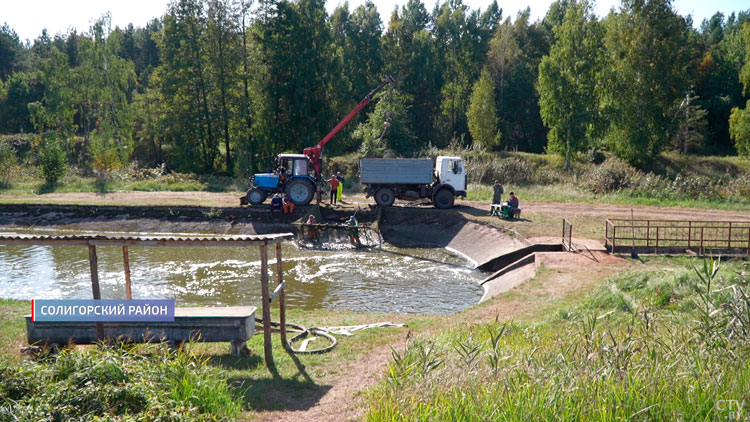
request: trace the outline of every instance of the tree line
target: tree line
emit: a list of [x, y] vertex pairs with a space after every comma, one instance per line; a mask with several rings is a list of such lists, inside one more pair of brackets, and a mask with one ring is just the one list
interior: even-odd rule
[[431, 148], [465, 148], [558, 153], [569, 159], [586, 150], [608, 150], [636, 165], [644, 165], [665, 150], [698, 153], [750, 155], [750, 10], [727, 16], [717, 13], [694, 30], [691, 18], [677, 15], [669, 0], [623, 0], [620, 7], [599, 20], [586, 0], [557, 0], [543, 18], [531, 23], [529, 8], [511, 19], [494, 1], [484, 10], [472, 10], [460, 0], [439, 2], [430, 12], [421, 0], [410, 0], [393, 11], [386, 25], [371, 1], [351, 10], [346, 2], [327, 15], [324, 0], [175, 0], [161, 17], [142, 26], [112, 27], [110, 15], [101, 16], [86, 32], [72, 31], [52, 37], [45, 31], [32, 42], [21, 42], [7, 22], [0, 30], [0, 133], [37, 133], [34, 143], [41, 163], [63, 159], [85, 171], [110, 169], [136, 162], [143, 166], [162, 165], [183, 172], [240, 175], [266, 168], [268, 157], [283, 151], [297, 152], [314, 145], [388, 73], [397, 81], [326, 146], [327, 155], [357, 152], [364, 155], [384, 154], [388, 149], [401, 156], [413, 156]]

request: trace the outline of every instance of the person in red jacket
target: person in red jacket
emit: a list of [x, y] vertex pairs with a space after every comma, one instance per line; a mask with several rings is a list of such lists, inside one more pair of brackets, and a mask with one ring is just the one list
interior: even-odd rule
[[325, 182], [329, 183], [331, 185], [330, 198], [330, 204], [335, 205], [337, 196], [338, 187], [341, 182], [334, 176], [333, 176]]

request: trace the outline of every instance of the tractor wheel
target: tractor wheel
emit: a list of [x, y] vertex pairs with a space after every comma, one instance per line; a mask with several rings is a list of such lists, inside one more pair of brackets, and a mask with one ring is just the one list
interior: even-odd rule
[[378, 205], [385, 207], [390, 206], [394, 203], [395, 199], [394, 193], [392, 189], [388, 187], [380, 187], [375, 194], [375, 200]]
[[247, 191], [246, 196], [249, 202], [253, 205], [260, 205], [265, 201], [266, 197], [266, 193], [261, 189], [257, 187], [253, 187]]
[[296, 205], [308, 205], [312, 200], [315, 192], [312, 184], [305, 180], [292, 180], [287, 186], [285, 191], [290, 197], [292, 202]]
[[443, 188], [436, 193], [434, 197], [434, 206], [439, 209], [444, 209], [451, 208], [454, 203], [454, 195], [449, 189]]

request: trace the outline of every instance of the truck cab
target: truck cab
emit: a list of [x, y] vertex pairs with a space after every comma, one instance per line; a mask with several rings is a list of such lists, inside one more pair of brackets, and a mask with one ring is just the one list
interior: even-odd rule
[[453, 156], [438, 156], [435, 163], [436, 179], [439, 184], [451, 186], [455, 192], [455, 196], [466, 197], [467, 181], [466, 172], [463, 163], [462, 158]]

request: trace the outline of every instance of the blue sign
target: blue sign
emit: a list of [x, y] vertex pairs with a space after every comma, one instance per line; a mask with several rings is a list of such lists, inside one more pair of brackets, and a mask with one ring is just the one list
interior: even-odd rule
[[86, 321], [101, 322], [119, 322], [138, 321], [149, 322], [174, 321], [175, 300], [171, 299], [163, 299], [143, 300], [32, 300], [32, 320], [36, 322], [50, 322], [55, 321], [82, 322]]

